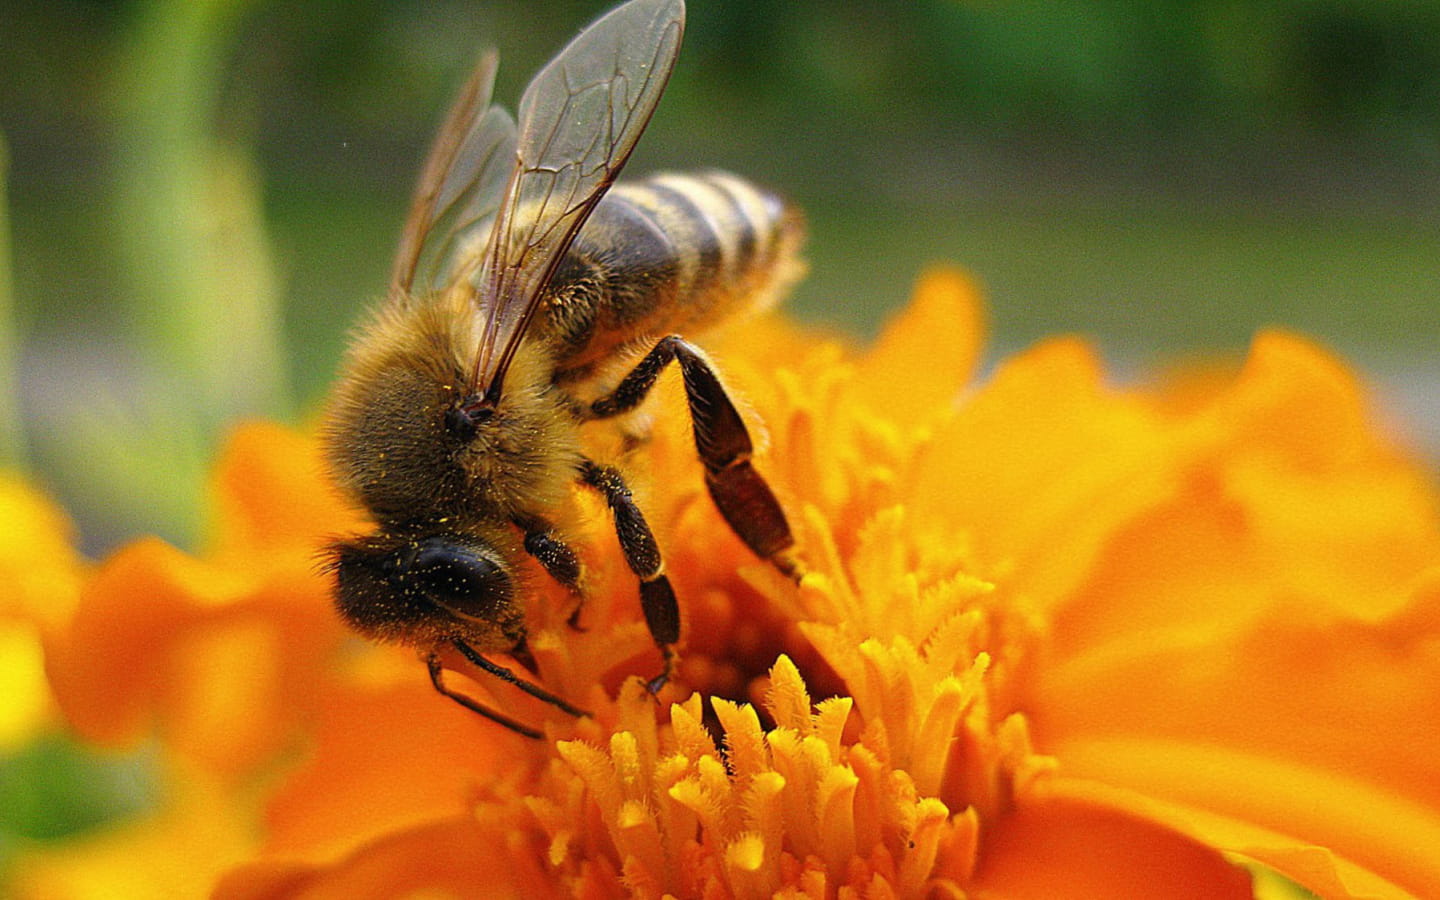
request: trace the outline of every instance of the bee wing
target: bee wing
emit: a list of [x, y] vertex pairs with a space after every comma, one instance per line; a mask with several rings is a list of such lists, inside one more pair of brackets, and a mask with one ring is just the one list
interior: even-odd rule
[[654, 111], [677, 56], [684, 24], [684, 0], [633, 0], [597, 20], [570, 43], [531, 81], [519, 105], [519, 134], [515, 167], [503, 194], [477, 284], [479, 302], [486, 316], [471, 386], [491, 397], [497, 397], [504, 374], [537, 308], [540, 297], [576, 233], [623, 166]]
[[460, 281], [472, 279], [483, 255], [475, 245], [485, 238], [515, 163], [516, 126], [506, 111], [489, 103], [499, 58], [493, 50], [485, 53], [451, 108], [428, 155], [409, 210], [391, 274], [389, 297], [395, 302], [405, 302], [412, 294], [441, 291]]

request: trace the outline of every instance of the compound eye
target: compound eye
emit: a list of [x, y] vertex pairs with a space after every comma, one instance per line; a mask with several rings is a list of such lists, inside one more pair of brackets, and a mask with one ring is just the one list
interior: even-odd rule
[[491, 621], [508, 608], [513, 598], [513, 585], [509, 576], [498, 562], [478, 547], [436, 536], [418, 542], [392, 578], [403, 592], [429, 601], [459, 615]]
[[509, 640], [523, 632], [523, 617], [513, 602], [515, 588], [497, 552], [477, 540], [458, 535], [437, 535], [420, 539], [383, 535], [338, 541], [329, 548], [338, 610], [351, 626], [363, 634], [379, 640], [426, 645], [446, 641], [459, 636], [483, 642]]

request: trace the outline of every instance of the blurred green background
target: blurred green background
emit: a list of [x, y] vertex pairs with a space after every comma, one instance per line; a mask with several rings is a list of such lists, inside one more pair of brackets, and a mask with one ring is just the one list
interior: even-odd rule
[[[865, 335], [905, 298], [916, 272], [935, 259], [963, 264], [987, 285], [995, 332], [991, 358], [1055, 331], [1092, 334], [1122, 374], [1193, 352], [1241, 353], [1255, 329], [1278, 323], [1312, 334], [1369, 369], [1415, 443], [1440, 448], [1440, 4], [1415, 0], [1238, 0], [1050, 2], [694, 1], [684, 51], [667, 95], [629, 170], [720, 165], [783, 189], [810, 213], [812, 273], [790, 306], [799, 316]], [[23, 436], [7, 438], [76, 515], [91, 551], [146, 530], [190, 543], [200, 531], [194, 493], [217, 433], [238, 416], [256, 412], [298, 420], [314, 413], [357, 313], [380, 295], [415, 170], [449, 97], [485, 44], [502, 48], [498, 96], [512, 105], [531, 73], [607, 2], [192, 0], [63, 1], [0, 4], [0, 128], [8, 145], [13, 335]]]

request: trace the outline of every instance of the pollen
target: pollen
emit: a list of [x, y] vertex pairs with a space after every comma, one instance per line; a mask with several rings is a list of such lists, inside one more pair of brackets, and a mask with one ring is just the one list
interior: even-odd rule
[[[854, 704], [850, 697], [814, 702], [794, 661], [782, 656], [769, 673], [769, 688], [762, 706], [713, 699], [717, 736], [712, 738], [703, 723], [700, 696], [670, 706], [670, 727], [615, 732], [604, 747], [579, 740], [557, 745], [567, 769], [548, 773], [543, 809], [561, 809], [565, 799], [587, 796], [599, 813], [615, 855], [609, 868], [624, 871], [627, 883], [681, 896], [767, 897], [784, 884], [808, 883], [828, 892], [847, 887], [860, 891], [882, 879], [913, 893], [936, 880], [942, 847], [950, 852], [944, 862], [954, 877], [962, 877], [973, 864], [975, 813], [966, 809], [956, 816], [944, 802], [919, 790], [913, 778], [897, 765], [883, 731], [848, 744]], [[573, 856], [561, 862], [551, 853], [573, 892], [583, 894], [596, 868]], [[570, 846], [559, 823], [578, 820], [585, 810], [578, 807], [536, 823], [550, 829], [549, 846]], [[942, 765], [950, 747], [942, 739], [930, 750], [939, 760], [913, 746], [907, 753], [932, 771]], [[621, 702], [640, 708], [645, 698], [634, 694]]]

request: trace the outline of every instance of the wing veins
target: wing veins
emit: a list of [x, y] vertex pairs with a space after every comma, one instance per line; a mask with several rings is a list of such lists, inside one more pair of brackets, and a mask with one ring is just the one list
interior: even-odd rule
[[654, 111], [677, 56], [684, 15], [682, 0], [632, 0], [591, 25], [534, 78], [521, 101], [516, 168], [502, 198], [477, 286], [489, 313], [475, 360], [471, 388], [497, 399], [504, 375], [535, 314], [545, 290], [575, 235], [624, 165]]
[[505, 181], [502, 176], [512, 171], [517, 130], [511, 117], [490, 101], [498, 55], [487, 50], [454, 101], [427, 156], [407, 216], [391, 274], [389, 302], [407, 304], [414, 297], [446, 291], [463, 282], [470, 282], [484, 255], [476, 245], [499, 207]]

